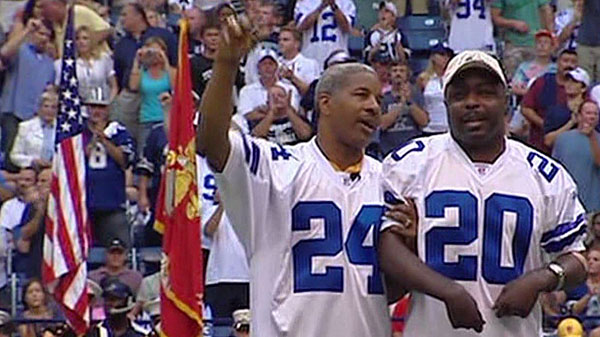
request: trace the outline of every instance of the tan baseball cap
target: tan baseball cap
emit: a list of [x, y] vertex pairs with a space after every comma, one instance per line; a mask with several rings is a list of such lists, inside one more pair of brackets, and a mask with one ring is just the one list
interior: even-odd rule
[[460, 53], [450, 60], [443, 76], [443, 93], [445, 94], [449, 83], [464, 70], [474, 68], [482, 68], [497, 76], [505, 87], [507, 86], [507, 80], [501, 65], [497, 59], [485, 52], [476, 50], [468, 50]]

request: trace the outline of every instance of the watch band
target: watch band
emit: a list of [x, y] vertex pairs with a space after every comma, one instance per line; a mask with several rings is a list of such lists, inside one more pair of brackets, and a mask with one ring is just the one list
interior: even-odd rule
[[551, 262], [553, 263], [548, 264], [547, 268], [554, 274], [555, 274], [558, 280], [557, 285], [554, 291], [562, 290], [564, 286], [566, 277], [564, 268], [559, 264], [555, 262]]

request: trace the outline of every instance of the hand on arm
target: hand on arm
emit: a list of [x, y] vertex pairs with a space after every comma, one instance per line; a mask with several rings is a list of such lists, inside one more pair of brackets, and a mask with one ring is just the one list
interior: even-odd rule
[[[523, 318], [528, 316], [536, 302], [540, 293], [552, 291], [557, 287], [559, 281], [557, 276], [547, 267], [543, 267], [527, 273], [505, 285], [497, 299], [493, 307], [497, 317], [512, 316], [518, 316]], [[586, 270], [581, 260], [576, 257], [571, 253], [567, 253], [557, 258], [554, 262], [560, 265], [565, 270], [565, 280], [564, 289], [568, 289], [577, 285], [584, 281], [586, 277]]]
[[386, 280], [390, 280], [390, 284], [400, 285], [404, 289], [418, 291], [438, 299], [445, 303], [448, 317], [453, 327], [471, 329], [481, 332], [485, 323], [475, 301], [463, 286], [431, 269], [426, 265], [406, 247], [400, 235], [394, 233], [391, 229], [387, 229], [381, 234], [378, 246], [378, 252], [381, 269], [384, 273]]

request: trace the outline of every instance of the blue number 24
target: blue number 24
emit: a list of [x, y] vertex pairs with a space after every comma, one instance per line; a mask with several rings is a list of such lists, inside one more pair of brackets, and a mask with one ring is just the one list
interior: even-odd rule
[[[523, 270], [530, 244], [533, 226], [533, 207], [528, 199], [522, 197], [495, 193], [487, 198], [484, 203], [483, 235], [481, 267], [481, 275], [489, 284], [505, 284], [521, 275]], [[426, 263], [432, 268], [448, 277], [456, 280], [473, 281], [477, 279], [477, 257], [472, 255], [459, 255], [457, 262], [445, 262], [444, 257], [445, 245], [468, 245], [474, 242], [478, 237], [478, 200], [471, 193], [464, 191], [434, 191], [425, 199], [425, 216], [429, 218], [444, 218], [444, 213], [447, 208], [454, 207], [459, 209], [458, 227], [434, 227], [425, 234], [426, 256]], [[516, 214], [516, 221], [514, 235], [510, 246], [505, 248], [512, 251], [513, 263], [512, 267], [501, 266], [501, 256], [503, 245], [503, 217], [506, 212]]]
[[321, 219], [324, 227], [325, 237], [321, 238], [304, 239], [295, 244], [293, 248], [294, 292], [344, 292], [344, 271], [342, 266], [329, 266], [325, 268], [325, 273], [312, 273], [312, 261], [314, 257], [323, 256], [333, 257], [337, 255], [344, 249], [351, 264], [372, 266], [372, 273], [367, 280], [368, 294], [384, 294], [374, 245], [364, 246], [364, 240], [372, 229], [373, 233], [373, 243], [377, 242], [377, 238], [383, 207], [372, 205], [363, 206], [357, 215], [348, 234], [345, 244], [343, 242], [342, 218], [340, 208], [331, 201], [306, 201], [297, 203], [292, 210], [292, 231], [309, 231], [311, 227], [311, 220]]

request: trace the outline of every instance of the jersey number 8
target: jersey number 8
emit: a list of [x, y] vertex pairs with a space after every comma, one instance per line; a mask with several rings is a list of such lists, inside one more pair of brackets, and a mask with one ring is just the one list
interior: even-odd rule
[[[372, 266], [372, 272], [367, 281], [367, 289], [369, 294], [383, 294], [383, 290], [375, 248], [373, 245], [377, 240], [383, 210], [382, 206], [371, 205], [363, 206], [355, 218], [347, 236], [345, 244], [343, 242], [343, 231], [341, 211], [339, 207], [331, 201], [307, 201], [296, 204], [292, 211], [292, 232], [311, 231], [311, 223], [315, 220], [322, 220], [325, 234], [323, 238], [304, 239], [295, 244], [293, 248], [294, 292], [335, 292], [340, 293], [344, 291], [344, 268], [340, 266], [327, 266], [324, 273], [313, 273], [312, 268], [314, 259], [318, 257], [335, 257], [344, 249], [349, 262], [355, 265]], [[373, 244], [366, 246], [365, 242], [368, 235], [372, 231]]]

